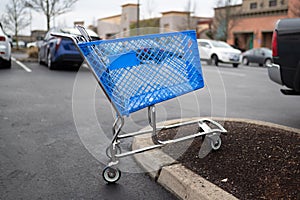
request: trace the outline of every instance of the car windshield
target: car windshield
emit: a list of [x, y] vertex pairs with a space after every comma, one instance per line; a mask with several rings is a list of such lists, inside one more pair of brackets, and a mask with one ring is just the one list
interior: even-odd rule
[[272, 50], [267, 48], [262, 48], [263, 52], [264, 52], [269, 55], [273, 54], [272, 53]]
[[211, 41], [212, 45], [217, 48], [232, 48], [230, 45], [224, 42], [220, 41]]

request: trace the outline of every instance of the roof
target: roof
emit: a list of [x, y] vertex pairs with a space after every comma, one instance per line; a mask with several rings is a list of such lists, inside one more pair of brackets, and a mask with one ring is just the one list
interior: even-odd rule
[[122, 7], [134, 6], [138, 6], [140, 4], [127, 3], [129, 4], [124, 4], [120, 6]]
[[230, 8], [235, 7], [240, 7], [243, 5], [241, 4], [236, 4], [234, 5], [225, 6], [217, 7], [214, 8], [215, 10], [224, 9], [227, 7], [232, 7]]
[[121, 17], [121, 14], [117, 15], [115, 15], [111, 16], [98, 19], [99, 20], [105, 20], [114, 18]]
[[188, 14], [192, 12], [188, 11], [165, 11], [167, 12], [162, 12], [162, 15], [171, 14]]

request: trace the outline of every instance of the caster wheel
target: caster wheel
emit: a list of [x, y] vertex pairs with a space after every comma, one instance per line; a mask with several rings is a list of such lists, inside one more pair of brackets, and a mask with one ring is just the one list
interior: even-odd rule
[[[106, 148], [106, 154], [108, 158], [112, 158], [110, 150], [110, 146]], [[121, 152], [121, 147], [118, 145], [115, 146], [116, 150], [116, 154], [120, 154]]]
[[111, 167], [106, 167], [103, 171], [102, 175], [104, 180], [108, 183], [114, 183], [118, 181], [120, 179], [121, 175], [121, 171], [119, 169]]
[[211, 142], [211, 148], [214, 150], [218, 150], [221, 146], [222, 142], [220, 137], [219, 136], [215, 142], [212, 138], [211, 140], [210, 144]]

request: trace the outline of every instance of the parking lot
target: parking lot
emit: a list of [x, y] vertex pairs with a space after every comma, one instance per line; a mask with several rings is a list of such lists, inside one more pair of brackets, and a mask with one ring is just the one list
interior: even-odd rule
[[[47, 199], [97, 199], [174, 199], [175, 197], [154, 182], [143, 173], [132, 173], [127, 169], [128, 173], [123, 173], [119, 182], [115, 185], [107, 186], [101, 176], [101, 171], [104, 166], [96, 152], [105, 150], [102, 146], [103, 141], [99, 141], [99, 149], [95, 150], [93, 146], [89, 146], [84, 139], [85, 134], [95, 134], [100, 125], [102, 131], [110, 135], [114, 115], [109, 103], [86, 67], [82, 66], [79, 72], [67, 70], [51, 70], [34, 62], [26, 62], [18, 63], [14, 61], [11, 69], [0, 69], [0, 154], [1, 158], [0, 191], [0, 196], [6, 199], [36, 199], [40, 198]], [[255, 66], [241, 66], [234, 68], [230, 65], [210, 66], [203, 62], [203, 71], [206, 85], [203, 89], [157, 105], [158, 115], [158, 122], [171, 119], [202, 116], [207, 117], [242, 118], [266, 121], [300, 129], [300, 102], [298, 96], [285, 96], [280, 93], [280, 87], [269, 80], [266, 68]], [[124, 128], [128, 131], [133, 131], [147, 125], [146, 112], [142, 111], [132, 115], [128, 120], [130, 124]], [[130, 148], [129, 142], [123, 145]]]

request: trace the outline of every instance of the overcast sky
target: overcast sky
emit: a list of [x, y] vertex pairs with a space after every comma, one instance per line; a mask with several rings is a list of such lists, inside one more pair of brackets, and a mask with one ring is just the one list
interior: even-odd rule
[[[138, 0], [79, 0], [73, 7], [72, 11], [68, 13], [61, 15], [57, 17], [51, 21], [51, 26], [56, 25], [69, 26], [69, 27], [73, 26], [73, 21], [85, 21], [85, 25], [95, 24], [97, 19], [114, 15], [121, 14], [121, 5], [128, 3], [137, 3]], [[141, 5], [141, 19], [145, 18], [149, 18], [149, 7], [153, 12], [152, 16], [160, 16], [161, 12], [174, 10], [179, 11], [185, 11], [187, 4], [188, 0], [139, 0]], [[215, 5], [216, 0], [192, 0], [198, 4], [195, 11], [195, 15], [198, 16], [209, 17], [213, 16], [213, 9]], [[37, 29], [42, 30], [46, 30], [46, 18], [42, 15], [32, 11], [32, 21], [31, 26], [21, 32], [23, 34], [30, 35], [30, 30], [35, 30]], [[0, 7], [0, 17], [5, 11], [5, 6], [12, 1], [10, 0], [1, 0]]]

